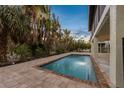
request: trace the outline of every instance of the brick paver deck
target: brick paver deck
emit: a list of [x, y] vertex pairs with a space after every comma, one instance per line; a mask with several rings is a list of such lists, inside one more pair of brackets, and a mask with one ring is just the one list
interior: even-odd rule
[[[27, 62], [13, 65], [9, 66], [3, 67], [0, 68], [0, 87], [13, 88], [11, 87], [18, 88], [46, 88], [51, 87], [49, 88], [55, 87], [55, 88], [59, 87], [60, 88], [64, 88], [68, 87], [72, 88], [75, 87], [73, 88], [89, 87], [87, 88], [92, 87], [97, 87], [94, 85], [95, 86], [88, 84], [72, 80], [68, 78], [54, 74], [55, 73], [50, 73], [46, 71], [37, 69], [36, 67], [35, 69], [35, 66], [47, 63], [51, 61], [67, 55], [71, 54], [73, 53], [64, 53], [66, 54], [62, 54], [48, 57], [34, 60], [32, 61]], [[75, 52], [74, 54], [76, 54]]]
[[111, 86], [113, 86], [110, 80], [109, 75], [110, 75], [109, 70], [110, 69], [109, 66], [109, 60], [106, 60], [106, 58], [99, 57], [98, 56], [95, 60], [98, 65], [100, 69], [107, 81], [111, 88]]

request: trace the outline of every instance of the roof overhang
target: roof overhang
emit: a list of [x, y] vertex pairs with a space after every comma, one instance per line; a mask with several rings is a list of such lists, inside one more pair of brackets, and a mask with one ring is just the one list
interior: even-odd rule
[[91, 31], [94, 18], [97, 5], [90, 5], [89, 8], [89, 14], [88, 12], [89, 18], [88, 17], [89, 21], [88, 19], [89, 22], [88, 27], [88, 31]]

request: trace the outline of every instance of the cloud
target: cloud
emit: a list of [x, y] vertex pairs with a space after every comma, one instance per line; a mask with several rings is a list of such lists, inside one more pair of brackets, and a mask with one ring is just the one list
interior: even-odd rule
[[82, 38], [86, 41], [89, 41], [91, 35], [89, 31], [88, 33], [88, 29], [86, 28], [82, 29], [76, 29], [78, 30], [74, 29], [76, 30], [71, 30], [71, 36], [72, 36], [77, 40]]
[[78, 29], [72, 29], [70, 30], [72, 34], [79, 36], [82, 35], [86, 36], [90, 34], [90, 31], [89, 33], [87, 28], [82, 29], [84, 28], [80, 29], [82, 28]]
[[90, 39], [90, 36], [92, 35], [87, 35], [84, 39], [87, 43]]
[[85, 42], [89, 42], [90, 38], [90, 35], [84, 36], [86, 35], [80, 35], [80, 37], [75, 37], [75, 40], [83, 39]]

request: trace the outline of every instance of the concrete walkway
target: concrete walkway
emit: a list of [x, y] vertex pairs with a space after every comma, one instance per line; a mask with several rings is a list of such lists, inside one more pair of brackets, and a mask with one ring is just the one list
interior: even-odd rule
[[72, 52], [74, 53], [68, 53], [52, 56], [44, 58], [38, 59], [31, 61], [23, 63], [13, 65], [9, 66], [3, 67], [0, 68], [0, 87], [9, 88], [22, 88], [20, 87], [25, 88], [42, 88], [46, 87], [44, 88], [50, 87], [50, 88], [54, 87], [58, 88], [57, 87], [61, 88], [62, 87], [66, 88], [67, 87], [73, 88], [74, 86], [74, 88], [87, 87], [97, 87], [94, 85], [95, 86], [88, 84], [72, 80], [68, 78], [51, 73], [50, 73], [46, 71], [40, 70], [34, 67], [35, 66], [47, 63], [51, 61], [67, 55], [72, 54], [80, 54], [78, 53]]

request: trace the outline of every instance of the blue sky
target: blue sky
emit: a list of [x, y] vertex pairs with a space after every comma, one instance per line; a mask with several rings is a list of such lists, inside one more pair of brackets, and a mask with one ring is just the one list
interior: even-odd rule
[[61, 25], [61, 28], [65, 29], [66, 28], [70, 30], [72, 35], [75, 37], [76, 35], [76, 38], [80, 38], [83, 37], [87, 39], [88, 38], [89, 38], [90, 33], [88, 31], [88, 6], [84, 5], [53, 5], [51, 6], [52, 12], [56, 14], [56, 16], [59, 16], [59, 20]]

